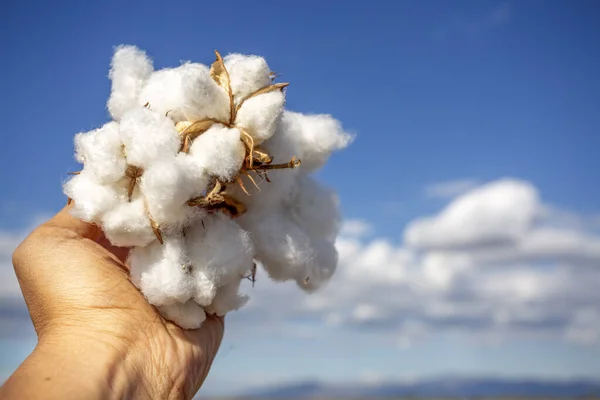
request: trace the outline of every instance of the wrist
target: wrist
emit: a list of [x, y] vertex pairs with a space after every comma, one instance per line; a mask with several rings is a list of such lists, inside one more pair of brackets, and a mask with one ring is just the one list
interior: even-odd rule
[[[49, 334], [42, 336], [33, 352], [6, 383], [2, 389], [10, 395], [12, 385], [18, 389], [18, 398], [107, 399], [164, 398], [163, 392], [158, 393], [156, 385], [149, 385], [151, 381], [145, 373], [147, 366], [142, 358], [143, 352], [133, 343], [128, 344], [120, 339], [108, 339], [99, 335], [76, 332], [53, 335]], [[18, 381], [28, 382], [26, 386]], [[163, 389], [168, 393], [169, 387]]]

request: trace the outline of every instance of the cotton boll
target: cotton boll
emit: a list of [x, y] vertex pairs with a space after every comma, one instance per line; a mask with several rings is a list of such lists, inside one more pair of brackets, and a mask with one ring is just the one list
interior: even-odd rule
[[250, 268], [253, 264], [253, 248], [249, 235], [244, 231], [230, 218], [219, 213], [210, 215], [203, 219], [203, 224], [196, 224], [186, 229], [186, 235], [191, 263], [200, 280], [208, 280], [215, 283], [217, 287], [226, 284], [235, 279], [241, 278]]
[[170, 305], [177, 302], [183, 303], [192, 297], [194, 288], [194, 280], [191, 272], [190, 261], [187, 255], [185, 239], [180, 235], [170, 235], [163, 238], [163, 245], [156, 241], [145, 247], [135, 247], [130, 254], [129, 261], [132, 281], [141, 291], [150, 303], [156, 306]]
[[158, 71], [153, 74], [140, 94], [138, 104], [143, 105], [149, 102], [149, 107], [162, 115], [168, 114], [169, 118], [176, 122], [187, 120], [198, 120], [209, 117], [220, 120], [229, 120], [229, 98], [225, 90], [217, 85], [210, 75], [208, 67], [202, 64], [190, 63], [185, 63], [176, 68], [169, 68]]
[[189, 206], [187, 202], [205, 188], [206, 182], [196, 182], [193, 175], [187, 170], [182, 158], [174, 157], [170, 159], [162, 160], [155, 163], [145, 171], [140, 180], [140, 191], [146, 200], [149, 212], [153, 219], [162, 229], [164, 225], [170, 226], [175, 229], [187, 225], [194, 217], [198, 216], [198, 208]]
[[113, 56], [109, 77], [112, 82], [111, 94], [107, 104], [108, 109], [113, 119], [117, 121], [129, 110], [136, 106], [138, 96], [143, 87], [153, 70], [152, 61], [147, 57], [145, 53], [134, 46], [120, 46], [116, 50]]
[[190, 150], [190, 155], [197, 160], [199, 165], [204, 165], [204, 167], [209, 174], [216, 176], [223, 180], [231, 180], [239, 171], [242, 165], [245, 155], [245, 148], [243, 143], [240, 138], [240, 131], [237, 129], [229, 129], [220, 124], [216, 124], [194, 140]]
[[89, 132], [77, 134], [74, 139], [75, 147], [75, 157], [77, 161], [85, 165], [86, 170], [95, 176], [101, 183], [108, 184], [117, 182], [124, 177], [127, 166], [126, 160], [122, 152], [119, 131], [119, 123], [111, 121], [100, 128]]
[[302, 169], [307, 172], [312, 172], [322, 167], [333, 152], [346, 147], [352, 141], [352, 136], [343, 131], [340, 122], [328, 115], [322, 114], [306, 115], [294, 112], [284, 111], [281, 120], [282, 124], [281, 129], [288, 132], [296, 141], [300, 152], [299, 156], [302, 161]]
[[114, 185], [104, 185], [97, 181], [94, 175], [85, 169], [79, 174], [74, 176], [63, 185], [63, 192], [75, 202], [74, 206], [70, 211], [72, 215], [87, 222], [97, 222], [105, 212], [113, 208], [120, 202], [124, 201], [126, 197], [126, 193], [118, 187]]
[[319, 184], [313, 179], [309, 177], [302, 177], [294, 187], [294, 196], [290, 204], [290, 212], [294, 221], [312, 237], [323, 237], [333, 242], [338, 233], [341, 220], [338, 209], [339, 203], [338, 198], [335, 192]]
[[171, 304], [172, 305], [158, 307], [158, 310], [163, 317], [164, 318], [174, 323], [184, 329], [198, 329], [206, 319], [205, 310], [193, 301], [191, 300], [183, 304], [179, 303]]
[[248, 296], [239, 294], [241, 279], [236, 279], [230, 283], [219, 288], [213, 302], [207, 307], [205, 309], [208, 314], [214, 314], [218, 316], [223, 316], [232, 311], [237, 310], [242, 307], [248, 302], [249, 298]]
[[173, 123], [170, 119], [159, 113], [141, 107], [130, 111], [123, 116], [120, 126], [120, 137], [125, 149], [125, 152], [128, 164], [146, 169], [153, 163], [159, 160], [170, 159], [176, 155], [179, 150], [181, 143], [181, 139]]
[[104, 214], [101, 220], [102, 228], [108, 240], [115, 246], [122, 247], [145, 246], [149, 244], [156, 239], [151, 226], [144, 204], [144, 200], [141, 196], [132, 201], [119, 204]]
[[232, 90], [237, 104], [244, 98], [254, 92], [271, 84], [270, 70], [268, 65], [264, 58], [252, 55], [243, 55], [235, 53], [227, 55], [224, 59], [225, 66], [228, 71], [230, 77]]
[[255, 144], [259, 144], [273, 136], [284, 108], [285, 100], [285, 94], [280, 90], [276, 90], [253, 97], [244, 102], [242, 106], [237, 113], [236, 122], [239, 126], [244, 127], [253, 138]]

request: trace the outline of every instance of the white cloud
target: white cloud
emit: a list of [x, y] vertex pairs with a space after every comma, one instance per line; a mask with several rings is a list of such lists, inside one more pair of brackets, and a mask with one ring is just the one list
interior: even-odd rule
[[425, 196], [432, 198], [451, 198], [457, 196], [466, 192], [478, 185], [478, 181], [471, 179], [464, 179], [460, 180], [457, 180], [433, 183], [425, 187]]
[[525, 182], [512, 179], [505, 179], [480, 186], [458, 197], [436, 216], [417, 219], [408, 226], [405, 233], [405, 240], [408, 245], [423, 248], [443, 248], [461, 246], [467, 247], [517, 242], [528, 230], [538, 215], [539, 205], [538, 194], [533, 186]]

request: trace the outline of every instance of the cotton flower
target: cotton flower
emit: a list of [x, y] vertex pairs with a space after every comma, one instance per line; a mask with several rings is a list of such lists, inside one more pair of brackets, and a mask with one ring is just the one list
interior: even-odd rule
[[295, 281], [303, 291], [312, 292], [323, 286], [335, 272], [339, 260], [335, 244], [340, 224], [339, 201], [334, 191], [317, 182], [310, 174], [325, 164], [333, 152], [345, 148], [353, 139], [330, 115], [306, 115], [284, 110], [287, 83], [273, 83], [273, 75], [264, 57], [230, 54], [223, 59], [219, 54], [211, 67], [187, 61], [178, 67], [154, 71], [151, 60], [134, 46], [122, 46], [116, 49], [111, 66], [112, 89], [107, 105], [112, 120], [98, 128], [75, 136], [75, 157], [84, 168], [64, 184], [63, 191], [75, 202], [70, 212], [78, 218], [99, 225], [112, 245], [130, 248], [128, 260], [131, 281], [164, 318], [187, 330], [201, 327], [208, 314], [222, 316], [245, 305], [250, 297], [240, 291], [241, 280], [255, 275], [257, 264], [263, 267], [270, 279], [277, 281]]

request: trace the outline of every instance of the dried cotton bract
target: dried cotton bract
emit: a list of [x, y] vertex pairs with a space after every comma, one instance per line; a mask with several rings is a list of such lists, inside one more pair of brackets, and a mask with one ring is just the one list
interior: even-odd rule
[[249, 297], [240, 293], [240, 281], [256, 273], [256, 263], [261, 264], [270, 277], [277, 281], [295, 280], [305, 291], [316, 290], [333, 275], [338, 262], [334, 244], [339, 228], [338, 199], [334, 192], [314, 181], [310, 174], [324, 165], [332, 153], [347, 146], [351, 140], [338, 121], [327, 115], [306, 115], [284, 110], [286, 83], [272, 83], [274, 75], [262, 57], [231, 54], [223, 59], [219, 54], [211, 66], [187, 62], [178, 67], [154, 71], [151, 61], [144, 52], [133, 46], [120, 46], [115, 52], [111, 65], [112, 90], [107, 106], [113, 120], [98, 129], [75, 135], [75, 158], [84, 168], [64, 184], [64, 192], [74, 203], [70, 211], [82, 220], [99, 225], [112, 245], [131, 248], [128, 261], [132, 281], [165, 318], [187, 329], [198, 328], [208, 315], [223, 315], [244, 305]]

